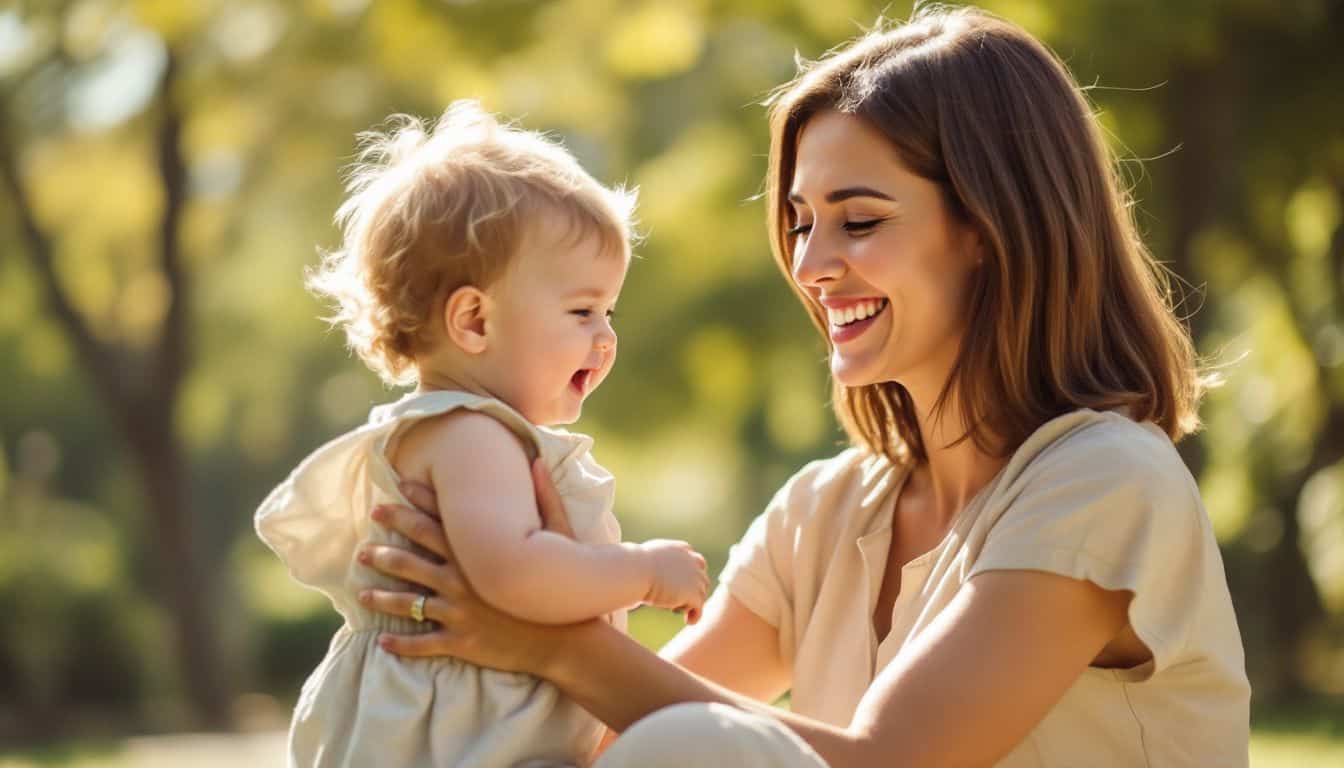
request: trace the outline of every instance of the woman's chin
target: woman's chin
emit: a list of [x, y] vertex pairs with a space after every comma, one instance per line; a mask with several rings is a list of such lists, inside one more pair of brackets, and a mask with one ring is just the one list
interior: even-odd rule
[[841, 356], [833, 351], [830, 362], [831, 372], [834, 380], [845, 387], [854, 388], [865, 386], [877, 383], [883, 379], [877, 375], [877, 369], [870, 362]]

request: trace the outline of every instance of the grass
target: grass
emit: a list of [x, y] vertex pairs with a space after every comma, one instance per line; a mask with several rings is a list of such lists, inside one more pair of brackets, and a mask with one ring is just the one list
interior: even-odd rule
[[[11, 754], [0, 754], [0, 768], [46, 768], [50, 766], [65, 766], [69, 768], [154, 768], [189, 765], [195, 768], [221, 768], [245, 763], [251, 768], [283, 768], [283, 734], [272, 734], [206, 735], [144, 737], [117, 743], [88, 744], [66, 743], [44, 749]], [[1251, 741], [1251, 765], [1257, 768], [1306, 768], [1344, 765], [1344, 736], [1319, 728], [1319, 716], [1310, 715], [1298, 722], [1275, 715], [1271, 726], [1256, 724]]]
[[1293, 768], [1319, 766], [1344, 766], [1344, 697], [1323, 698], [1295, 706], [1253, 713], [1252, 722], [1251, 765], [1260, 768]]
[[[241, 734], [196, 734], [132, 738], [119, 741], [66, 742], [34, 750], [7, 752], [0, 748], [0, 768], [46, 768], [51, 765], [72, 768], [165, 768], [189, 765], [193, 768], [222, 768], [245, 764], [250, 768], [283, 768], [283, 732]], [[1316, 766], [1344, 766], [1344, 698], [1324, 698], [1303, 705], [1254, 713], [1250, 755], [1253, 768], [1312, 768]], [[657, 648], [683, 626], [680, 617], [662, 611], [637, 611], [631, 616], [630, 631], [646, 645]]]

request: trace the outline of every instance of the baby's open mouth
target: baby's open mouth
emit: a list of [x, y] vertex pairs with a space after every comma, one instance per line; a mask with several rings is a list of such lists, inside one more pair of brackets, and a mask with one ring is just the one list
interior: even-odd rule
[[581, 369], [572, 376], [570, 384], [575, 389], [578, 394], [582, 396], [588, 394], [590, 383], [595, 373], [593, 369]]

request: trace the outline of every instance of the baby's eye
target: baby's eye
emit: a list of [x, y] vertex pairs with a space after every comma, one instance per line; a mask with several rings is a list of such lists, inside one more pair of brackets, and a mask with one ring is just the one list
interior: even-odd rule
[[592, 310], [588, 309], [578, 309], [570, 311], [570, 313], [576, 316], [583, 318], [589, 318], [592, 314]]

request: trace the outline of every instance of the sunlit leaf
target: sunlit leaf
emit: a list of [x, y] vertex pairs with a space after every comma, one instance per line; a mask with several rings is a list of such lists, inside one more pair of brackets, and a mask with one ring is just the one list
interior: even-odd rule
[[608, 66], [619, 75], [637, 78], [657, 78], [683, 72], [695, 64], [703, 47], [705, 34], [702, 21], [691, 3], [654, 0], [636, 4], [614, 19], [609, 29], [604, 52]]
[[176, 43], [184, 41], [197, 31], [210, 15], [215, 5], [214, 0], [193, 0], [185, 2], [181, 0], [132, 0], [130, 5], [139, 23], [153, 30], [170, 43]]
[[1298, 512], [1301, 522], [1301, 543], [1305, 550], [1312, 575], [1328, 609], [1336, 613], [1344, 612], [1344, 463], [1321, 471], [1308, 480], [1302, 491], [1301, 504]]

